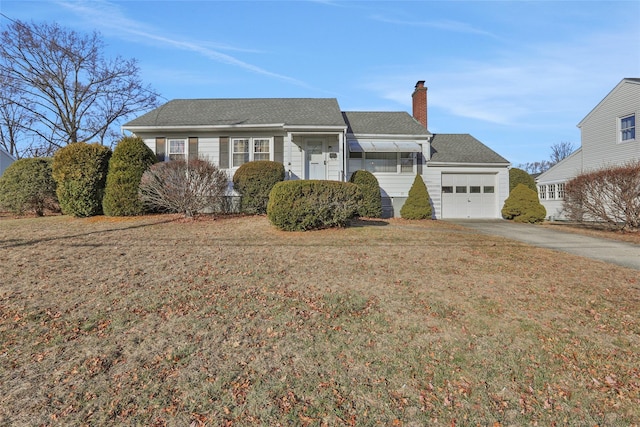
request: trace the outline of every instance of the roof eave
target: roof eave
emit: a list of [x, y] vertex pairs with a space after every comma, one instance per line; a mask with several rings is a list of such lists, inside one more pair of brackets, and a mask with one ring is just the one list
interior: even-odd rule
[[460, 162], [456, 162], [436, 161], [428, 160], [427, 165], [435, 166], [448, 167], [467, 167], [471, 166], [478, 167], [507, 167], [512, 164], [509, 162], [498, 162], [482, 163]]
[[133, 132], [140, 131], [144, 132], [159, 131], [176, 131], [193, 130], [204, 131], [208, 130], [243, 129], [243, 130], [250, 129], [283, 129], [285, 124], [279, 123], [273, 124], [249, 124], [227, 125], [176, 125], [160, 126], [156, 125], [128, 126], [126, 125], [122, 126], [122, 130], [127, 130]]
[[373, 134], [351, 133], [346, 134], [348, 137], [359, 138], [385, 139], [403, 138], [404, 139], [422, 139], [429, 140], [432, 135], [430, 134]]

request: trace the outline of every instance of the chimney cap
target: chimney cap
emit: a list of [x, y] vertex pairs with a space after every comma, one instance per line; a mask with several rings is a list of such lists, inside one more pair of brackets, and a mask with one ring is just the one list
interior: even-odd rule
[[421, 80], [417, 82], [415, 87], [416, 89], [419, 88], [423, 88], [424, 86], [425, 81], [423, 80]]

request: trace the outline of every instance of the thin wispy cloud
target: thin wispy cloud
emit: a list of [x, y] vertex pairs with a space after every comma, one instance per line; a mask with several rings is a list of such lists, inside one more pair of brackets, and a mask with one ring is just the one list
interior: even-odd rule
[[144, 43], [151, 43], [157, 46], [167, 47], [195, 53], [214, 61], [243, 69], [255, 73], [291, 83], [298, 86], [310, 88], [308, 84], [295, 78], [270, 71], [250, 63], [241, 60], [231, 55], [223, 53], [216, 49], [247, 52], [253, 51], [240, 48], [236, 48], [208, 41], [196, 41], [181, 39], [177, 36], [167, 34], [166, 30], [160, 32], [153, 28], [146, 25], [142, 22], [129, 18], [123, 14], [118, 6], [112, 3], [103, 1], [82, 1], [78, 2], [60, 1], [59, 4], [77, 15], [102, 32], [111, 36], [132, 40], [132, 35], [134, 40]]
[[395, 25], [404, 26], [420, 27], [452, 32], [473, 34], [494, 37], [494, 35], [487, 31], [476, 28], [466, 23], [458, 21], [450, 20], [422, 21], [414, 21], [395, 19], [379, 15], [372, 15], [371, 19], [381, 22]]

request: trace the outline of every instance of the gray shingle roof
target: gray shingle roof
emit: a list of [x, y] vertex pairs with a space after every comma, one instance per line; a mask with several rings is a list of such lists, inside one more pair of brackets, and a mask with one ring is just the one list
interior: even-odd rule
[[236, 99], [179, 99], [173, 100], [125, 124], [124, 127], [143, 126], [204, 126], [258, 125], [273, 124], [319, 126], [345, 126], [336, 98], [238, 98]]
[[430, 132], [419, 123], [419, 122], [406, 112], [342, 112], [344, 119], [348, 126], [348, 133], [357, 134], [408, 135], [430, 135]]
[[508, 163], [510, 162], [479, 141], [469, 134], [435, 134], [432, 139], [431, 146], [431, 161], [436, 162], [459, 163]]

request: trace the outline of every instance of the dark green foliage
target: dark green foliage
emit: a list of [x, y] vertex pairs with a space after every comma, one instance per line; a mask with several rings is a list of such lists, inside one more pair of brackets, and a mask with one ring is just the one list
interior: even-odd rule
[[270, 192], [275, 184], [284, 180], [285, 172], [283, 164], [279, 162], [269, 161], [254, 161], [243, 164], [238, 168], [233, 177], [233, 181], [234, 189], [241, 194], [241, 211], [250, 214], [262, 214], [266, 213]]
[[509, 171], [509, 191], [511, 192], [519, 184], [523, 184], [530, 189], [537, 192], [537, 189], [534, 178], [525, 171], [521, 169], [517, 168], [511, 168]]
[[357, 170], [351, 176], [350, 181], [359, 187], [363, 195], [363, 201], [358, 210], [359, 217], [380, 218], [382, 215], [382, 203], [380, 187], [377, 179], [371, 172], [364, 170]]
[[156, 162], [156, 157], [152, 150], [138, 137], [124, 137], [117, 145], [109, 162], [109, 168], [107, 177], [104, 197], [102, 203], [104, 214], [110, 216], [124, 216], [139, 215], [144, 212], [143, 204], [138, 196], [140, 180], [143, 174], [150, 166]]
[[420, 175], [416, 175], [415, 179], [409, 192], [408, 197], [401, 209], [400, 212], [401, 217], [407, 219], [432, 219], [432, 208], [430, 202], [430, 197], [428, 191], [424, 182]]
[[82, 142], [78, 142], [67, 145], [56, 152], [53, 159], [52, 173], [57, 185], [56, 191], [62, 212], [67, 215], [72, 215], [78, 217], [85, 217], [102, 214], [102, 200], [106, 183], [109, 162], [112, 152], [109, 148], [97, 143], [89, 144]]
[[16, 214], [22, 214], [26, 212], [32, 212], [39, 216], [44, 215], [45, 210], [58, 211], [59, 209], [56, 194], [56, 186], [52, 176], [51, 168], [52, 158], [25, 158], [16, 161], [9, 166], [0, 178], [0, 206]]
[[519, 184], [510, 194], [506, 200], [502, 212], [503, 218], [523, 223], [535, 223], [542, 222], [546, 215], [546, 208], [539, 202], [537, 192], [529, 188], [523, 184]]
[[362, 193], [356, 184], [334, 181], [308, 180], [286, 181], [276, 184], [270, 193], [267, 211], [268, 219], [277, 227], [286, 231], [300, 231], [333, 227], [344, 227], [348, 225], [351, 218], [355, 216], [363, 198]]

